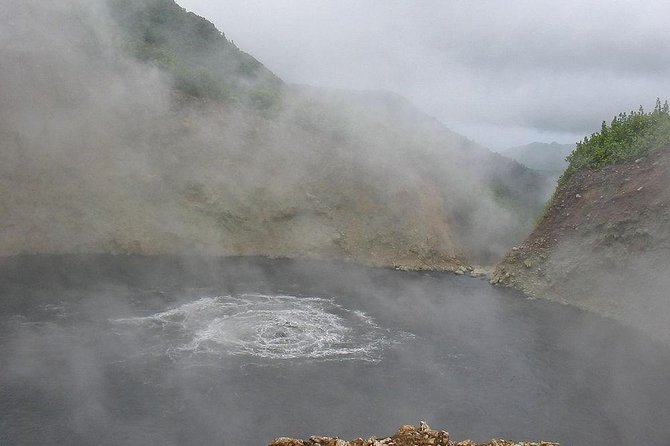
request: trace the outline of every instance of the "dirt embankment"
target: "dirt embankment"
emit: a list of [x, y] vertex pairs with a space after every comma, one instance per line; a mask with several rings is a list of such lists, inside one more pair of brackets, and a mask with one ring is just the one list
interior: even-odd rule
[[557, 191], [543, 219], [527, 240], [512, 250], [496, 268], [491, 282], [517, 288], [531, 295], [570, 304], [624, 321], [664, 340], [670, 340], [670, 194], [670, 148], [645, 158], [606, 167], [597, 171], [583, 170], [577, 173]]

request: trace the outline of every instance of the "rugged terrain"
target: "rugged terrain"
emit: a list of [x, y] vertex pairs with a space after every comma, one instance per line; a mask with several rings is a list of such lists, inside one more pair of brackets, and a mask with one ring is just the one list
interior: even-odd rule
[[28, 0], [4, 8], [0, 74], [0, 255], [54, 253], [192, 254], [338, 258], [372, 265], [419, 269], [453, 269], [464, 263], [486, 263], [499, 258], [529, 230], [545, 195], [540, 177], [514, 161], [498, 156], [454, 133], [390, 93], [333, 91], [286, 85], [260, 63], [238, 49], [209, 22], [183, 10], [171, 0], [43, 2]]
[[560, 446], [556, 443], [543, 441], [539, 442], [530, 442], [522, 441], [518, 442], [500, 439], [494, 439], [487, 443], [476, 443], [471, 440], [465, 440], [457, 443], [451, 440], [448, 432], [434, 430], [422, 421], [419, 426], [405, 425], [401, 426], [395, 434], [389, 437], [364, 439], [360, 438], [349, 441], [345, 441], [335, 437], [312, 436], [307, 440], [302, 440], [286, 438], [276, 438], [269, 446]]
[[622, 320], [661, 339], [670, 340], [670, 277], [668, 271], [670, 253], [670, 149], [665, 149], [644, 157], [594, 170], [583, 168], [575, 173], [558, 189], [543, 218], [527, 240], [515, 247], [497, 267], [492, 281], [520, 289], [531, 295], [559, 301]]

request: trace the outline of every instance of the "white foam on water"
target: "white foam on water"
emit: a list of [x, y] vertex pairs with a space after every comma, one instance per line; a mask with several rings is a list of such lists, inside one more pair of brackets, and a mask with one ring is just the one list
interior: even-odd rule
[[148, 316], [113, 320], [117, 324], [131, 325], [165, 333], [160, 342], [168, 342], [166, 353], [171, 356], [192, 353], [244, 355], [273, 359], [318, 359], [322, 360], [349, 359], [376, 361], [380, 359], [383, 348], [406, 337], [408, 333], [394, 333], [379, 327], [371, 317], [360, 311], [350, 311], [338, 305], [331, 299], [280, 295], [245, 294], [237, 296], [206, 297]]

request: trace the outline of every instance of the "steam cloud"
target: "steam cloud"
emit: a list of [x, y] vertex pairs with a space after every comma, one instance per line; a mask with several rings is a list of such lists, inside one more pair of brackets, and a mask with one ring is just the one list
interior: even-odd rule
[[280, 108], [269, 114], [234, 105], [189, 101], [174, 95], [172, 81], [164, 71], [126, 57], [123, 36], [107, 12], [106, 2], [69, 1], [45, 5], [33, 0], [9, 5], [4, 9], [2, 83], [2, 132], [4, 142], [0, 203], [8, 213], [0, 249], [5, 254], [48, 252], [192, 253], [225, 255], [338, 256], [380, 265], [414, 262], [413, 267], [437, 264], [462, 255], [477, 262], [492, 262], [529, 228], [532, 215], [519, 216], [518, 208], [537, 209], [547, 192], [537, 188], [541, 181], [514, 163], [499, 158], [415, 110], [409, 103], [389, 93], [353, 93], [286, 86]]
[[[500, 427], [515, 421], [530, 437], [566, 434], [562, 428], [581, 421], [584, 414], [571, 412], [575, 402], [598, 422], [573, 435], [594, 442], [602, 431], [630, 443], [644, 434], [653, 439], [668, 439], [664, 421], [669, 408], [663, 392], [667, 360], [665, 347], [647, 345], [625, 330], [574, 310], [502, 295], [481, 283], [449, 281], [445, 287], [444, 278], [298, 262], [287, 270], [245, 265], [229, 273], [208, 261], [182, 260], [183, 277], [168, 267], [147, 275], [132, 256], [122, 269], [88, 260], [65, 269], [62, 258], [31, 275], [20, 258], [3, 261], [3, 274], [20, 273], [1, 282], [8, 320], [0, 318], [0, 387], [23, 409], [35, 401], [57, 403], [62, 412], [49, 428], [81, 443], [104, 434], [109, 443], [125, 444], [215, 442], [224, 437], [235, 445], [249, 439], [249, 429], [264, 422], [261, 442], [269, 432], [304, 437], [318, 431], [348, 436], [380, 434], [424, 415], [437, 426], [459, 415], [469, 423], [459, 434], [511, 436]], [[393, 95], [297, 89], [274, 117], [210, 103], [180, 103], [173, 95], [171, 80], [160, 70], [128, 58], [103, 2], [27, 0], [3, 3], [0, 12], [0, 138], [0, 209], [2, 213], [1, 254], [116, 252], [148, 254], [321, 254], [322, 246], [343, 245], [355, 256], [359, 240], [373, 240], [378, 227], [387, 228], [373, 248], [398, 253], [393, 243], [415, 224], [408, 246], [435, 247], [450, 255], [462, 249], [474, 258], [491, 259], [502, 254], [512, 241], [504, 237], [517, 223], [513, 210], [503, 206], [482, 186], [500, 167], [483, 148], [449, 132]], [[162, 357], [145, 362], [142, 337], [117, 337], [108, 320], [158, 314], [213, 293], [285, 293], [297, 287], [325, 298], [335, 294], [348, 306], [372, 311], [381, 327], [392, 327], [417, 335], [411, 349], [393, 351], [381, 366], [366, 365], [362, 371], [350, 363], [271, 368], [226, 363], [209, 368], [175, 364]], [[40, 307], [50, 315], [33, 320], [22, 313], [28, 299], [73, 302], [68, 308]], [[295, 396], [294, 432], [280, 432], [286, 401]], [[42, 435], [25, 424], [8, 423], [0, 416], [0, 436], [18, 432]], [[122, 389], [134, 389], [132, 413], [115, 398]], [[154, 416], [165, 403], [169, 430], [157, 430]], [[374, 386], [383, 386], [391, 404], [365, 397]], [[493, 397], [471, 400], [469, 392], [484, 387]], [[352, 209], [335, 219], [324, 218], [332, 209]], [[398, 139], [408, 143], [405, 151], [388, 152]], [[538, 413], [550, 428], [540, 433], [534, 418]], [[423, 135], [417, 142], [403, 135], [419, 128]], [[500, 181], [504, 187], [524, 189], [524, 183]], [[319, 125], [323, 121], [340, 123], [324, 133]], [[470, 358], [490, 358], [473, 370]], [[365, 210], [386, 209], [371, 221]], [[530, 394], [539, 396], [540, 408], [528, 402]], [[438, 400], [421, 399], [443, 388]], [[461, 403], [458, 407], [444, 405], [444, 399]], [[449, 152], [442, 152], [444, 140], [451, 141]], [[502, 371], [510, 372], [503, 384], [498, 379]], [[643, 365], [632, 370], [629, 357]], [[352, 412], [362, 425], [351, 426]], [[388, 127], [389, 116], [401, 125]]]

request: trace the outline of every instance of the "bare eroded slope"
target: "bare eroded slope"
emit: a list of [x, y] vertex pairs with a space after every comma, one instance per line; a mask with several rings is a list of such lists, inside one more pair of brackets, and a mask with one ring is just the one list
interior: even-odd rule
[[670, 339], [670, 162], [670, 148], [647, 157], [606, 167], [596, 171], [584, 169], [573, 175], [564, 187], [558, 190], [544, 218], [526, 241], [514, 248], [498, 266], [493, 277], [494, 282], [518, 288], [532, 295], [559, 301], [574, 305], [625, 321], [660, 338]]

